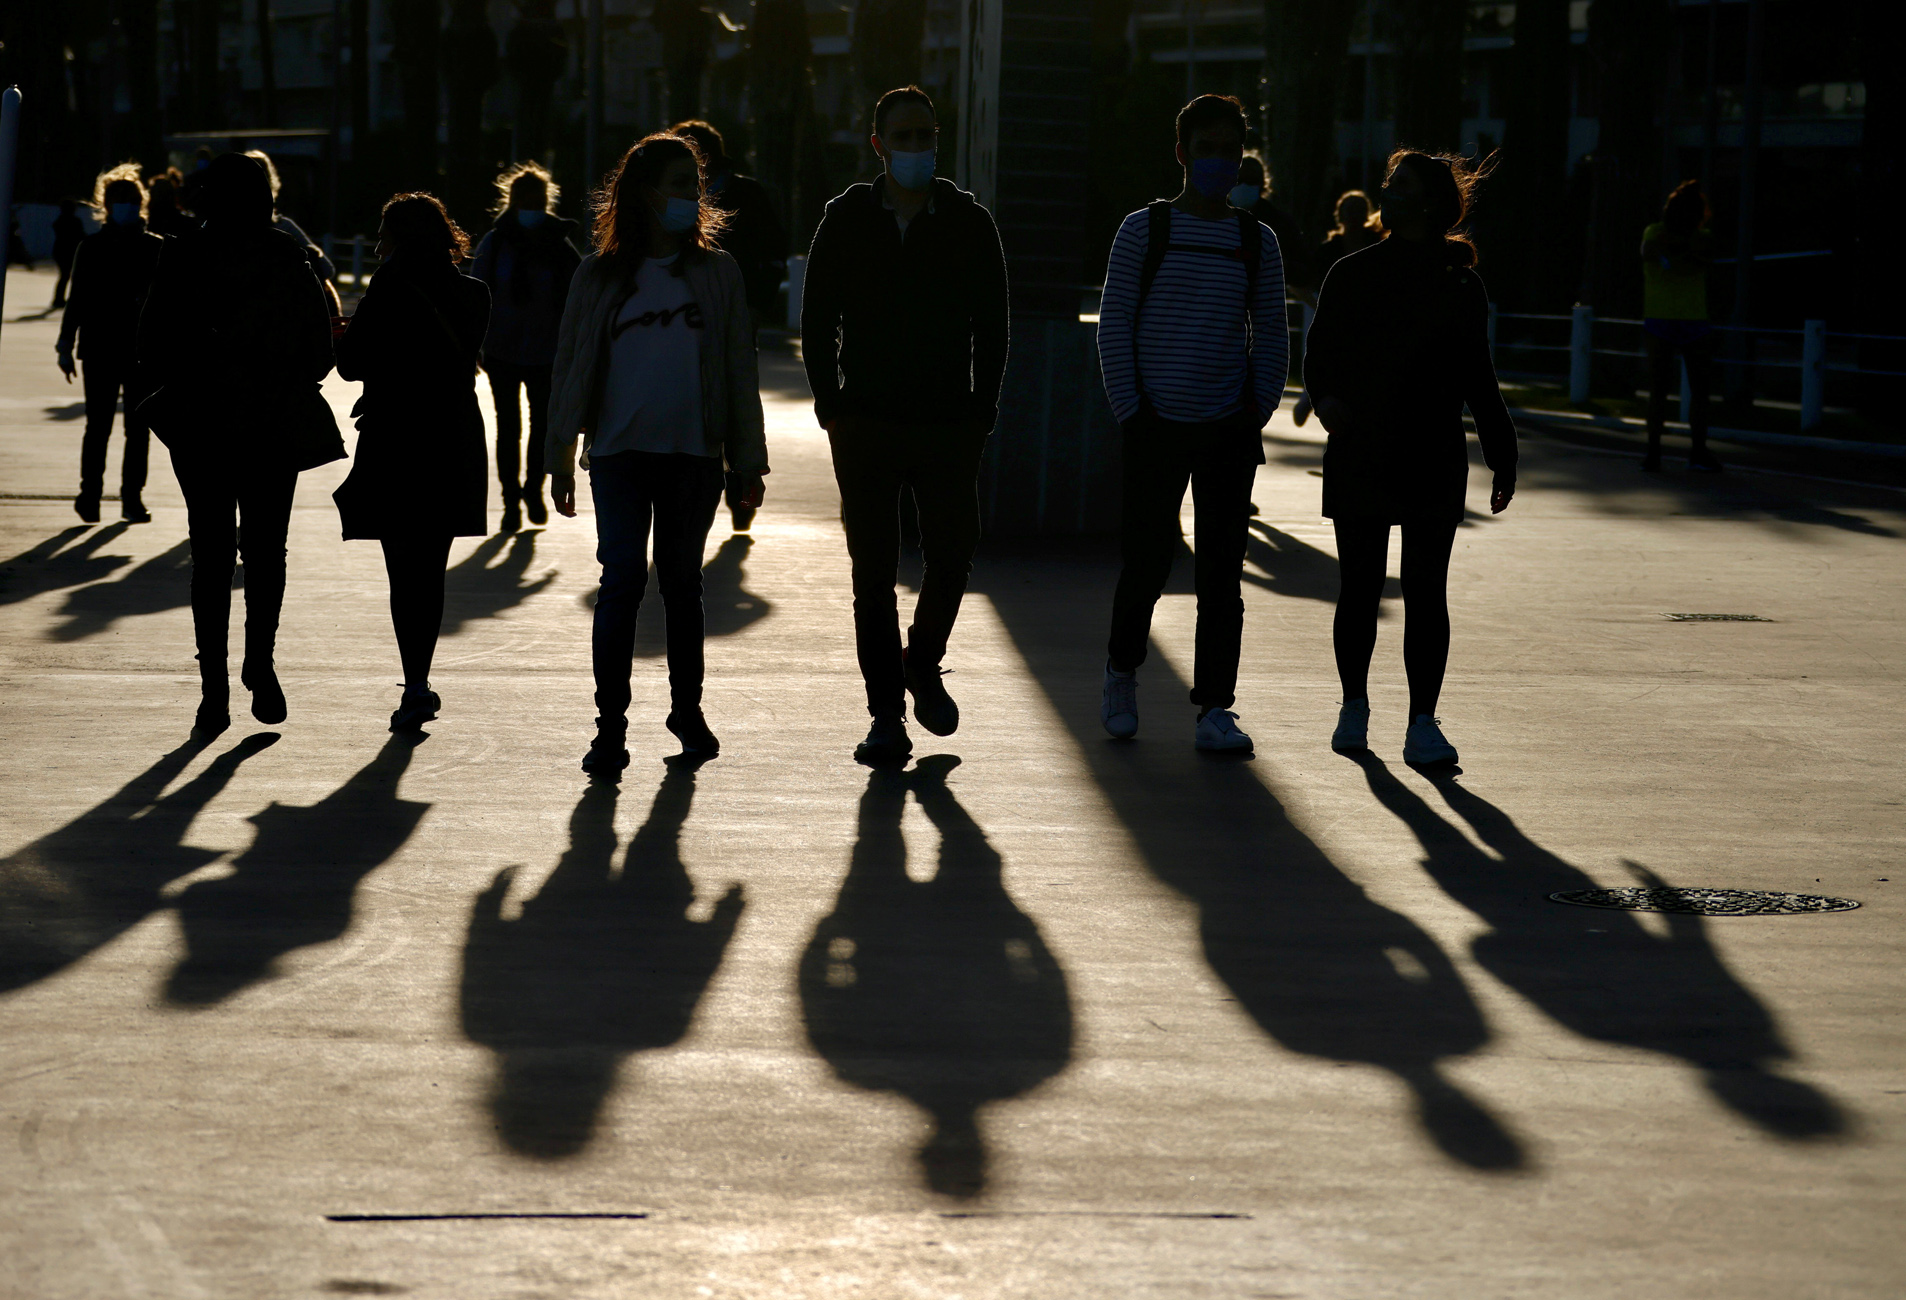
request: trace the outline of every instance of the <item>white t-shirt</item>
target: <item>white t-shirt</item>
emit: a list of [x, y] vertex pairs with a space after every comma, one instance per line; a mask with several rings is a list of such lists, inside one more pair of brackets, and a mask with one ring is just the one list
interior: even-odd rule
[[611, 321], [609, 355], [597, 432], [590, 446], [591, 459], [626, 451], [708, 456], [701, 409], [700, 364], [704, 317], [701, 305], [693, 299], [687, 279], [671, 273], [676, 258], [643, 260], [633, 292]]

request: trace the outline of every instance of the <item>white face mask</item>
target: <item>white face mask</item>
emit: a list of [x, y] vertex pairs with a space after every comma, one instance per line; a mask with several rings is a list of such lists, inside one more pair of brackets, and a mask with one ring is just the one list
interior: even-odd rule
[[1241, 184], [1233, 187], [1228, 193], [1227, 198], [1231, 205], [1237, 208], [1247, 210], [1253, 207], [1261, 198], [1262, 192], [1259, 187]]

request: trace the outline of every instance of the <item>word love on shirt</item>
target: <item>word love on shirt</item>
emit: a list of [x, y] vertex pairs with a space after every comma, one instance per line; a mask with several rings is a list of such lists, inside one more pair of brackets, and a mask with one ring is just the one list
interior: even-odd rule
[[617, 338], [629, 328], [659, 326], [666, 329], [677, 317], [682, 320], [686, 328], [698, 330], [704, 328], [704, 321], [700, 305], [694, 301], [676, 308], [646, 311], [634, 317], [617, 321], [611, 332], [611, 339]]

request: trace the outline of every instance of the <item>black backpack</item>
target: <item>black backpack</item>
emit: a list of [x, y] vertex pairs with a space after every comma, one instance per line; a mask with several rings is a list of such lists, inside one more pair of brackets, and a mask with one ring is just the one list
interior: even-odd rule
[[1167, 252], [1175, 251], [1240, 259], [1244, 262], [1246, 274], [1247, 349], [1256, 325], [1253, 314], [1261, 257], [1261, 240], [1256, 219], [1247, 211], [1239, 210], [1237, 215], [1240, 243], [1237, 251], [1225, 250], [1196, 245], [1170, 245], [1172, 201], [1160, 199], [1148, 205], [1148, 242], [1142, 267], [1133, 321], [1133, 354], [1134, 376], [1140, 391], [1141, 413], [1150, 412], [1150, 402], [1145, 393], [1138, 360], [1138, 317]]

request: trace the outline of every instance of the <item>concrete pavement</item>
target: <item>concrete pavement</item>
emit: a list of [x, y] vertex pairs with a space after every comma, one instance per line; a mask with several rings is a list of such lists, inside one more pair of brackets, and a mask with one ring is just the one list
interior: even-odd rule
[[[80, 527], [70, 508], [80, 423], [52, 360], [53, 323], [16, 319], [51, 293], [50, 277], [12, 273], [0, 352], [0, 775], [0, 1297], [244, 1297], [1401, 1297], [1890, 1297], [1902, 1290], [1902, 863], [1906, 496], [1767, 474], [1643, 478], [1626, 458], [1532, 437], [1515, 506], [1489, 519], [1479, 473], [1451, 572], [1455, 653], [1442, 712], [1465, 772], [1435, 783], [1402, 766], [1401, 602], [1385, 602], [1370, 759], [1333, 755], [1332, 536], [1317, 515], [1319, 429], [1272, 423], [1249, 564], [1241, 722], [1259, 741], [1252, 763], [1210, 763], [1191, 752], [1189, 574], [1160, 605], [1139, 742], [1112, 744], [1097, 729], [1098, 664], [1115, 560], [1104, 541], [986, 544], [949, 663], [965, 722], [902, 775], [851, 762], [863, 720], [833, 482], [791, 358], [763, 362], [774, 476], [752, 541], [711, 537], [708, 715], [727, 748], [697, 773], [670, 768], [658, 609], [645, 610], [629, 772], [619, 792], [586, 789], [575, 766], [589, 737], [590, 518], [458, 544], [437, 674], [445, 713], [414, 746], [384, 733], [398, 674], [377, 547], [338, 541], [331, 466], [301, 481], [279, 660], [292, 717], [269, 732], [245, 719], [207, 748], [185, 743], [195, 698], [181, 500], [155, 445], [152, 524]], [[1856, 897], [1858, 912], [1714, 920], [1560, 907], [1550, 891], [1651, 880]], [[1753, 613], [1771, 622], [1672, 624], [1662, 612]]]

